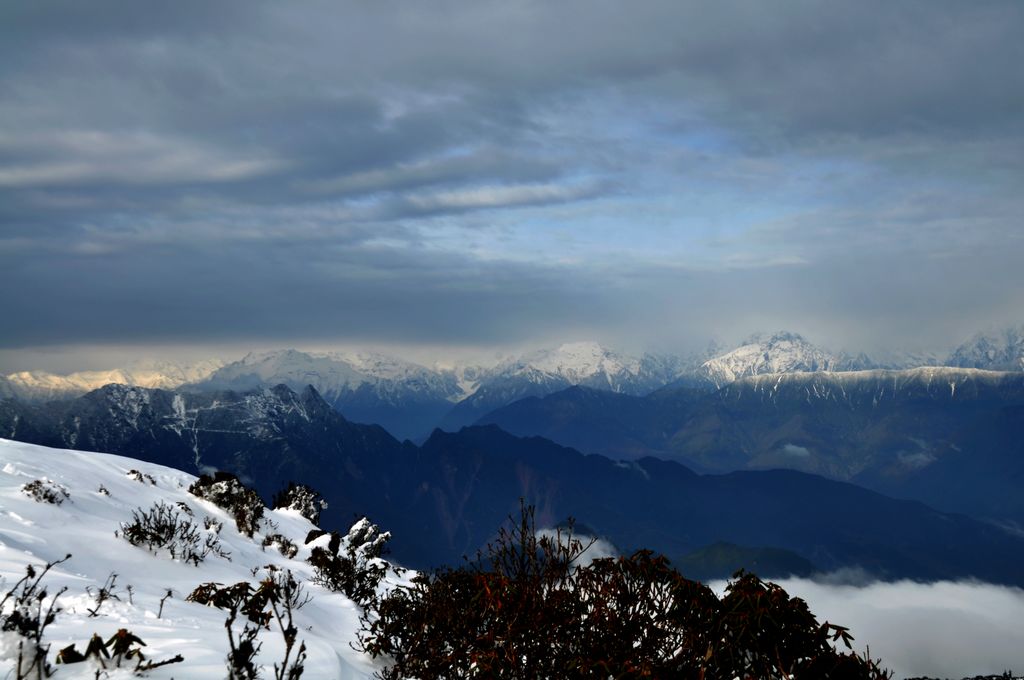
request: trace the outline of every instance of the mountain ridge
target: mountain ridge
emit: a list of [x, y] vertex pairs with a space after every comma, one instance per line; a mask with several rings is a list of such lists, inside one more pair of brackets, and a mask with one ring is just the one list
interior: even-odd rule
[[672, 387], [719, 389], [754, 376], [807, 373], [845, 373], [872, 370], [904, 370], [911, 367], [945, 365], [970, 368], [1024, 371], [1024, 329], [1009, 329], [998, 333], [978, 334], [954, 350], [944, 361], [929, 353], [888, 354], [880, 362], [862, 353], [855, 355], [827, 350], [790, 331], [753, 335], [732, 350], [713, 344], [702, 354], [626, 354], [592, 341], [576, 341], [510, 356], [491, 365], [461, 364], [427, 366], [392, 355], [371, 351], [306, 352], [289, 349], [252, 353], [228, 364], [215, 359], [186, 366], [164, 362], [136, 362], [127, 368], [56, 375], [43, 371], [29, 371], [0, 376], [0, 398], [15, 398], [37, 402], [78, 396], [109, 383], [202, 392], [225, 390], [244, 391], [283, 383], [298, 391], [311, 383], [334, 408], [355, 422], [379, 424], [400, 439], [420, 441], [436, 426], [453, 431], [478, 421], [489, 413], [526, 397], [543, 397], [575, 385], [627, 395], [641, 396]]
[[[224, 469], [238, 474], [267, 496], [291, 481], [307, 483], [321, 491], [330, 503], [323, 520], [338, 526], [364, 513], [394, 532], [393, 550], [397, 561], [417, 567], [450, 564], [484, 545], [523, 498], [537, 508], [538, 521], [553, 527], [571, 514], [625, 550], [647, 547], [679, 557], [718, 541], [774, 547], [800, 555], [824, 570], [857, 565], [883, 577], [952, 578], [973, 575], [995, 582], [1024, 582], [1017, 566], [1024, 557], [1024, 540], [1012, 532], [962, 516], [939, 512], [917, 502], [893, 499], [853, 485], [795, 471], [748, 471], [719, 475], [701, 475], [679, 463], [647, 457], [630, 462], [580, 452], [539, 437], [518, 438], [493, 426], [465, 428], [453, 434], [437, 429], [421, 447], [400, 443], [379, 427], [350, 423], [309, 387], [299, 394], [284, 385], [244, 393], [194, 394], [109, 386], [61, 406], [33, 407], [10, 400], [0, 403], [0, 434], [78, 449], [101, 448], [189, 471]], [[829, 512], [807, 514], [807, 507], [827, 507]]]

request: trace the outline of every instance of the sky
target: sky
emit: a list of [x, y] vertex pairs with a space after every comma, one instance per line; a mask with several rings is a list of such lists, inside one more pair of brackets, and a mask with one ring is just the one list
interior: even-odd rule
[[243, 351], [269, 347], [384, 346], [453, 353], [591, 338], [624, 348], [691, 348], [785, 327], [836, 349], [947, 349], [980, 330], [1024, 322], [1024, 69], [1024, 4], [1017, 2], [611, 2], [607, 0], [358, 2], [183, 1], [156, 5], [111, 0], [0, 3], [0, 371], [94, 364], [111, 356]]

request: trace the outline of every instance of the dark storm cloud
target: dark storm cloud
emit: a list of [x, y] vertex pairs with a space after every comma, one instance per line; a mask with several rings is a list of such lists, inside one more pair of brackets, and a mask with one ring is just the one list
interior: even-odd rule
[[[43, 2], [0, 6], [0, 302], [8, 323], [0, 343], [7, 347], [81, 342], [274, 338], [488, 342], [566, 332], [614, 335], [627, 322], [635, 333], [663, 333], [667, 313], [680, 333], [741, 325], [813, 325], [832, 337], [898, 335], [909, 310], [935, 309], [932, 325], [946, 339], [974, 330], [966, 325], [1009, 315], [1022, 298], [1024, 280], [1010, 265], [1018, 255], [1024, 158], [1024, 7], [1016, 3], [621, 3], [583, 0], [564, 2], [201, 3]], [[561, 244], [602, 240], [586, 215], [616, 220], [619, 236], [597, 252]]]

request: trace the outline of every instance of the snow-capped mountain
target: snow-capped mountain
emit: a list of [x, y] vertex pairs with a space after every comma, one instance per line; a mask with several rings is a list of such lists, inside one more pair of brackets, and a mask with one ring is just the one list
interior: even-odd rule
[[847, 370], [863, 370], [876, 369], [899, 370], [950, 365], [945, 362], [944, 353], [918, 349], [905, 349], [903, 350], [886, 350], [873, 352], [865, 365], [851, 368]]
[[289, 349], [249, 355], [238, 361], [227, 364], [202, 381], [189, 385], [188, 389], [199, 391], [218, 390], [243, 391], [283, 384], [299, 392], [310, 384], [333, 406], [348, 418], [357, 422], [381, 424], [398, 438], [412, 438], [429, 432], [451, 405], [465, 396], [466, 383], [453, 371], [443, 372], [388, 355], [366, 352], [310, 353]]
[[685, 373], [689, 367], [684, 359], [668, 355], [646, 354], [638, 358], [614, 351], [595, 342], [570, 342], [551, 349], [538, 350], [505, 359], [492, 368], [480, 371], [475, 391], [452, 409], [440, 424], [443, 429], [452, 430], [470, 424], [491, 411], [526, 397], [547, 395], [577, 385], [624, 394], [645, 394], [670, 383]]
[[596, 383], [612, 391], [622, 391], [622, 386], [639, 374], [640, 364], [638, 359], [619, 354], [594, 342], [573, 342], [563, 344], [553, 349], [543, 349], [527, 353], [519, 357], [506, 359], [497, 365], [490, 373], [489, 378], [522, 376], [535, 381], [553, 378], [561, 379], [571, 384]]
[[324, 355], [315, 355], [291, 349], [277, 351], [248, 354], [240, 360], [226, 364], [195, 385], [206, 389], [229, 389], [240, 390], [251, 389], [269, 384], [284, 384], [302, 389], [305, 385], [312, 385], [328, 398], [365, 382], [368, 378], [347, 362], [334, 359]]
[[946, 362], [947, 365], [991, 370], [1018, 371], [1024, 370], [1024, 326], [1006, 329], [998, 332], [979, 333], [955, 349]]
[[782, 331], [769, 336], [761, 335], [753, 336], [736, 349], [709, 360], [698, 369], [698, 374], [717, 386], [725, 385], [743, 377], [767, 373], [810, 372], [844, 370], [849, 362], [844, 356], [832, 353], [810, 343], [798, 334]]
[[621, 354], [593, 342], [573, 342], [508, 358], [491, 367], [460, 365], [427, 367], [393, 356], [371, 352], [306, 353], [294, 349], [246, 355], [242, 360], [227, 364], [202, 381], [189, 385], [188, 389], [200, 391], [227, 389], [241, 391], [282, 384], [298, 391], [310, 384], [332, 405], [352, 421], [381, 424], [398, 438], [413, 438], [427, 434], [439, 423], [456, 427], [468, 424], [487, 411], [525, 396], [550, 393], [572, 385], [583, 385], [620, 393], [643, 394], [669, 383], [687, 370], [687, 362], [674, 356], [646, 354], [639, 358]]
[[111, 383], [151, 388], [174, 389], [182, 385], [202, 380], [222, 366], [223, 362], [215, 358], [191, 364], [183, 364], [160, 361], [149, 361], [133, 363], [129, 367], [106, 370], [76, 372], [64, 375], [41, 371], [27, 371], [10, 374], [3, 379], [7, 388], [0, 384], [0, 398], [6, 396], [32, 401], [40, 401], [76, 397]]
[[[185, 600], [202, 583], [234, 584], [243, 581], [257, 586], [268, 565], [291, 572], [312, 599], [295, 612], [295, 623], [308, 654], [302, 678], [371, 678], [381, 665], [353, 648], [359, 625], [359, 607], [343, 595], [313, 584], [313, 569], [307, 561], [313, 548], [329, 540], [329, 535], [307, 544], [306, 535], [316, 527], [294, 510], [266, 510], [258, 532], [251, 538], [238, 531], [231, 513], [186, 491], [196, 478], [178, 470], [115, 455], [54, 449], [0, 439], [0, 579], [7, 587], [22, 578], [28, 565], [36, 567], [71, 556], [46, 574], [42, 583], [51, 595], [67, 587], [56, 599], [59, 608], [53, 624], [46, 628], [44, 643], [50, 645], [50, 664], [58, 651], [74, 643], [83, 652], [93, 632], [105, 640], [124, 628], [145, 641], [145, 658], [156, 662], [180, 654], [184, 659], [144, 674], [151, 678], [222, 678], [226, 676], [225, 660], [228, 650], [224, 610]], [[189, 517], [201, 528], [207, 517], [223, 526], [213, 530], [226, 557], [210, 554], [197, 565], [129, 544], [121, 535], [121, 524], [131, 521], [133, 511], [150, 509], [158, 501], [180, 511], [179, 517]], [[56, 679], [131, 678], [133, 662], [103, 671], [95, 660], [54, 666]], [[283, 637], [273, 625], [261, 633], [257, 662], [269, 677], [271, 666], [283, 658]], [[14, 677], [18, 642], [11, 632], [0, 635], [0, 677]], [[38, 479], [62, 498], [58, 504], [37, 501], [23, 490]], [[289, 558], [265, 539], [273, 533], [286, 537], [298, 550]], [[97, 609], [96, 595], [114, 573], [113, 597]], [[390, 569], [387, 584], [399, 580]]]

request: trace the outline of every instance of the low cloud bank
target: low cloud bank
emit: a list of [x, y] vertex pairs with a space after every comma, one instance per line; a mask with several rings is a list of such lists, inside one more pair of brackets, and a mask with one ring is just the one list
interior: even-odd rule
[[[777, 582], [791, 595], [803, 598], [820, 621], [827, 621], [850, 627], [858, 652], [868, 647], [873, 658], [881, 658], [884, 666], [892, 670], [896, 679], [918, 676], [959, 678], [982, 674], [997, 674], [1007, 670], [1024, 671], [1024, 590], [975, 582], [918, 583], [906, 581], [848, 585], [829, 580], [785, 579]], [[720, 593], [724, 591], [725, 582], [713, 582], [711, 588]]]
[[[584, 553], [575, 562], [581, 566], [589, 566], [594, 560], [606, 558], [614, 558], [619, 556], [618, 550], [608, 541], [585, 534], [573, 533], [572, 538], [581, 542], [585, 549]], [[560, 531], [554, 528], [543, 528], [536, 532], [537, 537], [554, 539], [558, 538], [563, 545], [567, 543], [568, 534], [564, 530]]]

